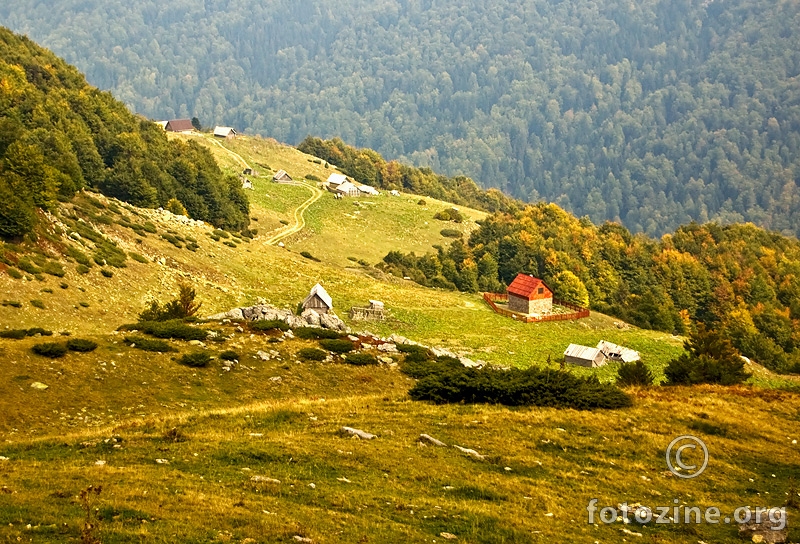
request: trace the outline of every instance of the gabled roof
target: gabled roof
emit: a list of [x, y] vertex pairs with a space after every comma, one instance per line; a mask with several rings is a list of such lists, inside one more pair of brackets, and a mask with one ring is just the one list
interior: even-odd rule
[[193, 131], [194, 127], [190, 119], [177, 119], [168, 121], [164, 130], [176, 132]]
[[218, 136], [225, 137], [232, 133], [235, 135], [238, 133], [232, 127], [228, 127], [216, 126], [213, 132], [214, 136]]
[[358, 185], [358, 188], [360, 192], [367, 194], [374, 195], [378, 195], [379, 191], [375, 188], [371, 186], [367, 185]]
[[338, 192], [343, 193], [358, 192], [358, 188], [355, 185], [348, 181], [346, 181], [337, 185], [334, 189]]
[[597, 345], [597, 349], [603, 352], [608, 358], [616, 360], [621, 360], [626, 363], [638, 361], [640, 357], [639, 353], [632, 349], [602, 340]]
[[589, 361], [593, 361], [600, 355], [605, 356], [599, 349], [575, 344], [570, 344], [564, 353], [565, 357], [569, 356]]
[[512, 294], [521, 297], [529, 299], [535, 294], [537, 289], [541, 286], [552, 292], [541, 279], [532, 276], [527, 274], [520, 273], [512, 282], [507, 289], [508, 294]]
[[328, 178], [327, 182], [332, 185], [339, 185], [347, 181], [347, 176], [343, 174], [337, 173], [332, 173]]
[[290, 175], [284, 170], [280, 170], [273, 176], [273, 180], [277, 180], [286, 179], [291, 181], [292, 179]]
[[311, 290], [310, 294], [304, 299], [303, 303], [304, 307], [315, 295], [321, 299], [330, 310], [333, 306], [332, 299], [330, 296], [322, 286], [318, 282]]

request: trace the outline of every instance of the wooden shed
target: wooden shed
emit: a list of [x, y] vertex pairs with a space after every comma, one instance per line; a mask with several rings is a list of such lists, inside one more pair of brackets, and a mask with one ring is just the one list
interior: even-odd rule
[[214, 129], [213, 134], [216, 137], [226, 139], [231, 139], [235, 138], [238, 134], [237, 134], [236, 130], [231, 127], [216, 126]]
[[541, 314], [550, 312], [553, 304], [553, 294], [551, 290], [542, 280], [531, 275], [520, 273], [509, 286], [507, 290], [508, 294], [508, 309], [512, 311], [524, 314]]
[[195, 129], [190, 119], [175, 119], [167, 122], [164, 129], [169, 132], [193, 132]]
[[284, 170], [279, 170], [272, 178], [274, 182], [281, 183], [288, 183], [293, 181], [292, 177]]
[[365, 307], [352, 307], [349, 314], [351, 319], [372, 320], [385, 320], [385, 307], [383, 302], [375, 300], [369, 300], [369, 305]]
[[602, 366], [606, 364], [606, 357], [600, 349], [574, 344], [570, 344], [564, 354], [565, 362], [591, 368]]
[[313, 310], [319, 314], [326, 314], [332, 310], [332, 298], [320, 284], [316, 284], [311, 290], [309, 295], [303, 301], [302, 306], [304, 310], [310, 309]]
[[610, 360], [628, 363], [640, 360], [640, 354], [635, 350], [609, 342], [602, 340], [597, 344], [597, 348]]

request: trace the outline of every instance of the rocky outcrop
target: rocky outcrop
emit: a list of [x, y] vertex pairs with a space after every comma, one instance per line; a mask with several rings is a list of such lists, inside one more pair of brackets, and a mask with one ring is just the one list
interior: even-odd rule
[[332, 313], [321, 315], [311, 309], [307, 309], [299, 316], [295, 315], [291, 310], [278, 308], [264, 303], [247, 307], [234, 309], [207, 317], [212, 320], [244, 320], [248, 321], [265, 320], [275, 320], [287, 323], [290, 328], [309, 327], [318, 327], [345, 332], [350, 332], [342, 320]]

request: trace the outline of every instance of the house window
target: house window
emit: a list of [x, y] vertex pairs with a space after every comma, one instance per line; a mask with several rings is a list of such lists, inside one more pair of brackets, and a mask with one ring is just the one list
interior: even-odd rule
[[538, 290], [538, 294], [543, 294], [544, 290], [544, 288], [543, 287], [539, 287]]

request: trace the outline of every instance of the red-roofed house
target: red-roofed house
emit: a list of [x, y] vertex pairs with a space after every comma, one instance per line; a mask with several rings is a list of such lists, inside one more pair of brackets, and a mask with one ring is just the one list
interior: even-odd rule
[[194, 131], [194, 127], [190, 119], [177, 119], [168, 121], [165, 126], [165, 130], [169, 132], [189, 132]]
[[512, 311], [525, 314], [540, 314], [547, 313], [552, 309], [553, 301], [553, 293], [542, 280], [531, 275], [519, 273], [507, 289], [508, 295], [508, 308]]

